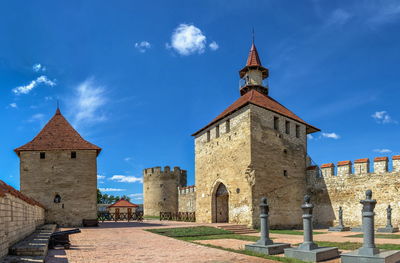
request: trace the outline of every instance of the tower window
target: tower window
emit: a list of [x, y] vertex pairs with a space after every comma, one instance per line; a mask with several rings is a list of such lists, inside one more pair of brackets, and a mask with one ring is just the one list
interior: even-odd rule
[[216, 127], [216, 137], [217, 139], [220, 135], [220, 128], [219, 130], [220, 126], [218, 124]]
[[275, 130], [279, 130], [279, 118], [275, 116], [274, 119], [274, 128]]
[[230, 131], [230, 120], [228, 120], [230, 119], [226, 120], [226, 133], [229, 133]]
[[286, 134], [290, 134], [290, 123], [291, 122], [287, 121], [285, 123], [285, 128]]
[[299, 138], [300, 136], [300, 126], [298, 125], [296, 125], [296, 137]]
[[286, 178], [288, 175], [288, 174], [287, 170], [284, 170], [283, 174]]
[[40, 159], [45, 159], [45, 152], [40, 152]]
[[207, 131], [207, 142], [210, 142], [210, 131]]
[[74, 150], [72, 153], [71, 151], [71, 159], [76, 159], [77, 154], [76, 153]]

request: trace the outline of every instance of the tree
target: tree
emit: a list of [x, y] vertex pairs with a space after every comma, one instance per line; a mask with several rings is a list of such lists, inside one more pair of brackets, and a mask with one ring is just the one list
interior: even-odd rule
[[112, 204], [122, 199], [130, 202], [131, 200], [132, 199], [128, 196], [124, 195], [120, 197], [120, 196], [109, 195], [107, 194], [102, 194], [100, 190], [98, 188], [97, 191], [97, 202], [100, 204]]

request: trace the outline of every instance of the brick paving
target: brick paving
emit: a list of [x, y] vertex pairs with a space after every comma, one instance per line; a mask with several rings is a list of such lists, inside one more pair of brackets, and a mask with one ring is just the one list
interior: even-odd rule
[[145, 231], [146, 228], [185, 227], [194, 225], [199, 226], [199, 224], [194, 224], [178, 222], [162, 222], [153, 220], [142, 223], [125, 223], [121, 222], [115, 223], [102, 223], [99, 228], [82, 228], [82, 233], [70, 236], [72, 244], [71, 249], [67, 250], [61, 249], [56, 249], [50, 250], [46, 260], [47, 263], [119, 263], [142, 262], [166, 262], [170, 263], [178, 262], [199, 263], [203, 262], [224, 263], [232, 262], [255, 263], [271, 263], [275, 261], [249, 256], [203, 246], [162, 236]]

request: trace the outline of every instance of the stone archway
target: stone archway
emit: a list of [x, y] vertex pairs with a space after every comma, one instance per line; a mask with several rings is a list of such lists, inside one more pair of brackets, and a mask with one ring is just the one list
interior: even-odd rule
[[213, 208], [214, 213], [213, 220], [216, 223], [228, 223], [229, 221], [229, 193], [226, 187], [223, 183], [218, 183], [220, 184], [216, 185], [216, 189], [214, 192], [213, 201], [214, 210]]

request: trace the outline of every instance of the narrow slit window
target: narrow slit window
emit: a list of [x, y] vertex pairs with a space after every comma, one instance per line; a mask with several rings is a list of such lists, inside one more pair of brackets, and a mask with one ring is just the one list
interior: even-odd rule
[[78, 154], [74, 151], [72, 152], [71, 153], [71, 159], [76, 159], [77, 155]]
[[45, 156], [46, 158], [45, 152], [40, 152], [40, 159], [45, 159]]
[[228, 120], [230, 119], [226, 120], [226, 133], [229, 133], [230, 131], [230, 120]]
[[275, 130], [279, 130], [279, 118], [278, 117], [274, 117], [274, 128]]
[[216, 138], [220, 137], [220, 127], [218, 124], [216, 127]]
[[296, 125], [296, 137], [299, 138], [300, 136], [300, 126], [298, 125]]
[[285, 128], [286, 134], [290, 134], [290, 123], [291, 122], [287, 121], [285, 123]]
[[207, 131], [207, 142], [210, 142], [210, 131]]
[[283, 174], [286, 178], [288, 175], [288, 174], [287, 170], [286, 171], [285, 169]]

